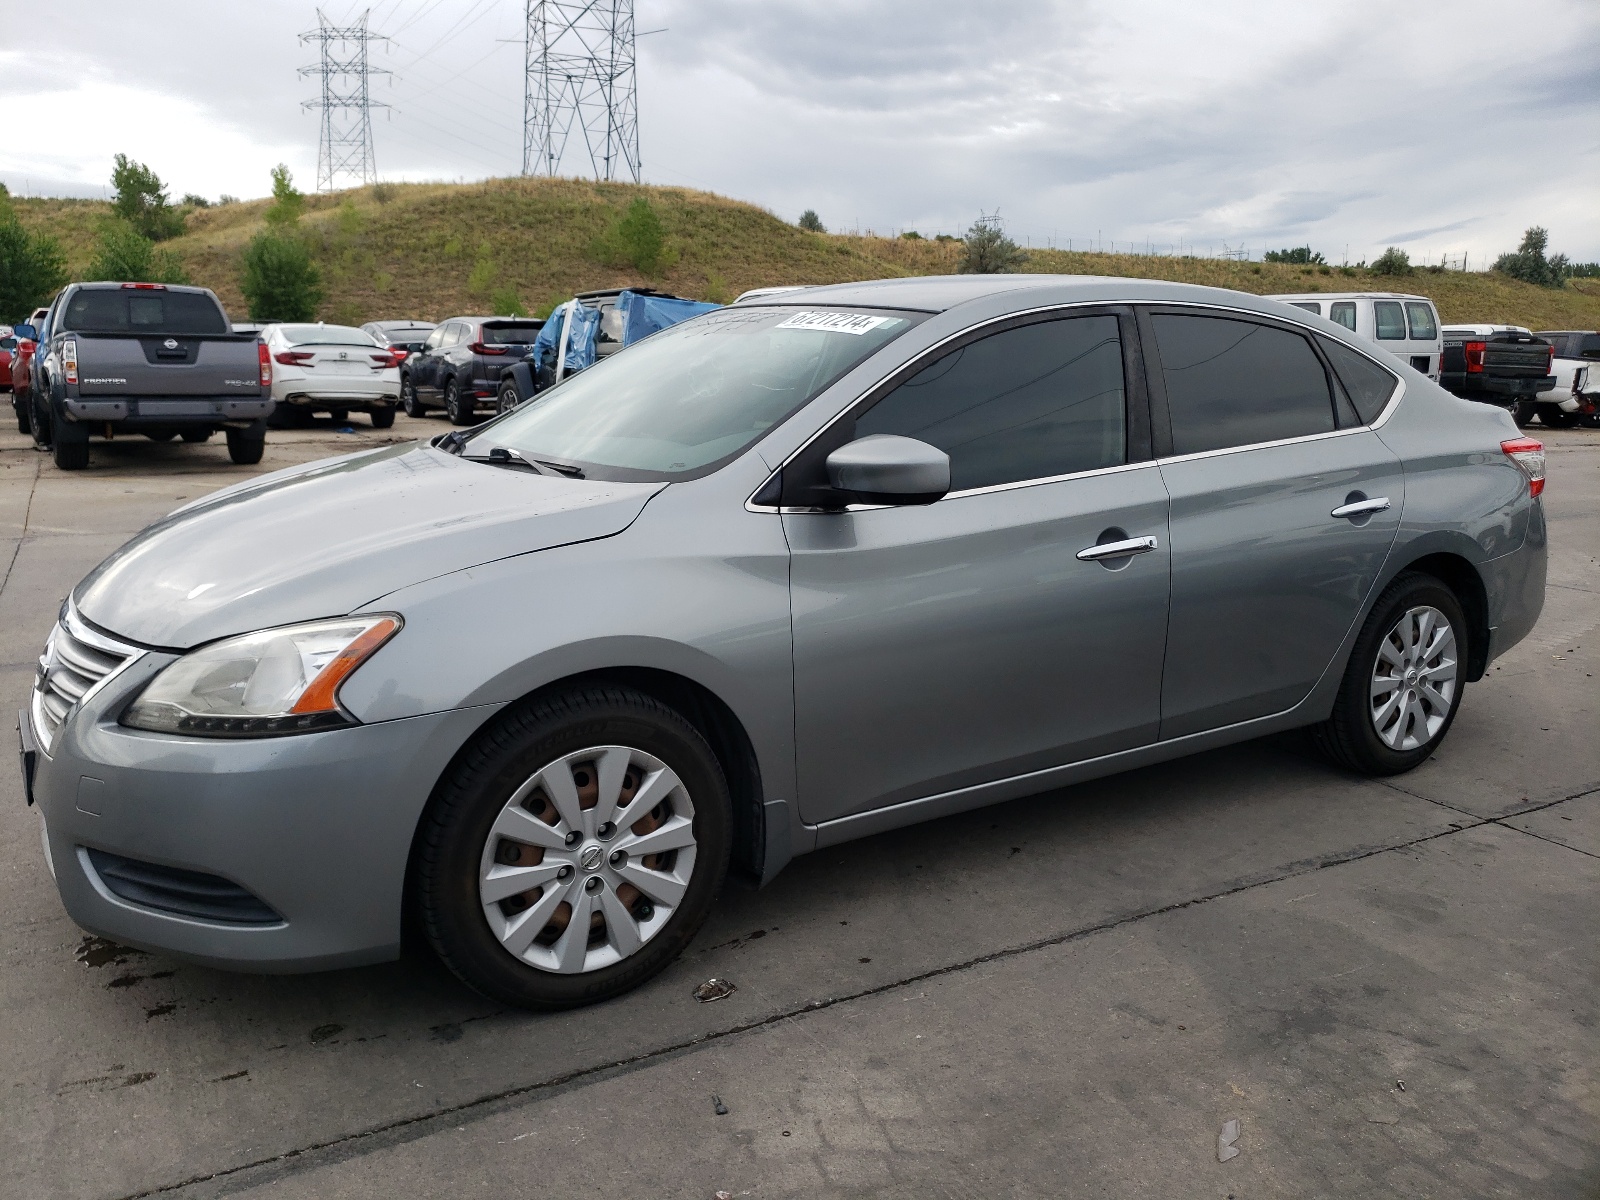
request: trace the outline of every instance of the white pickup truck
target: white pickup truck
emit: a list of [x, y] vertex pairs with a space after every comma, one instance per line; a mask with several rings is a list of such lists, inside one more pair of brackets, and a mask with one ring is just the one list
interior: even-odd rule
[[1566, 427], [1581, 423], [1600, 429], [1600, 331], [1539, 331], [1537, 335], [1555, 348], [1551, 369], [1555, 379], [1554, 386], [1540, 392], [1535, 399], [1536, 409], [1542, 423], [1554, 427]]

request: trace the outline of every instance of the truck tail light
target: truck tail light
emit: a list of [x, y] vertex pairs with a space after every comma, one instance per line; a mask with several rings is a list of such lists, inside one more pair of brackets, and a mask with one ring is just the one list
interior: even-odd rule
[[482, 355], [504, 355], [509, 353], [509, 347], [502, 345], [493, 345], [478, 341], [469, 344], [468, 349], [475, 354]]
[[1535, 439], [1524, 437], [1501, 442], [1502, 452], [1528, 477], [1530, 496], [1537, 497], [1543, 493], [1545, 480], [1545, 451], [1543, 443]]
[[282, 351], [273, 356], [276, 362], [289, 366], [298, 366], [303, 367], [308, 365], [314, 357], [314, 352], [292, 351]]
[[1487, 343], [1479, 341], [1470, 341], [1465, 343], [1463, 347], [1466, 361], [1466, 371], [1470, 373], [1481, 373], [1484, 369], [1484, 361]]
[[122, 289], [151, 290], [166, 290], [166, 285], [158, 283], [131, 282], [121, 284]]
[[63, 341], [62, 348], [63, 364], [67, 384], [76, 385], [78, 381], [77, 347], [75, 339], [69, 339]]
[[260, 385], [264, 388], [270, 387], [272, 382], [272, 358], [269, 350], [265, 343], [258, 341], [259, 376]]

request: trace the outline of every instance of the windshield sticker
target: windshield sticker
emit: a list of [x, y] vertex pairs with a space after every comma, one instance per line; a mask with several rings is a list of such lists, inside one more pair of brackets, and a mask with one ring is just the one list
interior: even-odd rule
[[792, 329], [817, 330], [862, 335], [896, 318], [835, 312], [804, 311], [795, 314], [777, 325], [775, 329]]

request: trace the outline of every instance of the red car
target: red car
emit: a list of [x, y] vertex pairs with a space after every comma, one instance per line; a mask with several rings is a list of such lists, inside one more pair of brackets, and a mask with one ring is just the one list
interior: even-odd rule
[[11, 380], [13, 356], [18, 340], [12, 333], [10, 327], [0, 325], [0, 391], [10, 392], [12, 385]]
[[[22, 433], [31, 433], [31, 416], [29, 383], [31, 365], [35, 343], [29, 339], [7, 338], [14, 346], [6, 355], [0, 380], [12, 394], [12, 404], [16, 417], [18, 430]], [[36, 329], [48, 312], [48, 308], [38, 308], [30, 315], [29, 321]]]

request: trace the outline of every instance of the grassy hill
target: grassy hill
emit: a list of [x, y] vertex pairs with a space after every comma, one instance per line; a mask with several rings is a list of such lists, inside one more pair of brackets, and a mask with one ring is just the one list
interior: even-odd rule
[[[406, 317], [434, 319], [489, 309], [492, 295], [511, 288], [529, 310], [542, 310], [578, 290], [645, 283], [688, 296], [725, 301], [750, 287], [953, 272], [960, 252], [957, 243], [808, 233], [759, 208], [702, 191], [561, 179], [504, 179], [475, 184], [387, 184], [307, 198], [303, 226], [325, 277], [324, 319], [349, 322]], [[1434, 298], [1445, 321], [1481, 320], [1538, 327], [1600, 328], [1600, 280], [1576, 280], [1559, 290], [1534, 287], [1489, 273], [1419, 271], [1403, 278], [1373, 276], [1364, 270], [1187, 258], [1035, 250], [1028, 271], [1169, 279], [1264, 293], [1376, 289], [1415, 292]], [[247, 306], [238, 288], [242, 250], [263, 225], [266, 199], [192, 211], [184, 236], [165, 244], [181, 257], [192, 280], [215, 289], [236, 319], [245, 319]], [[630, 202], [640, 194], [648, 196], [666, 228], [669, 265], [653, 278], [601, 262], [598, 244]], [[110, 209], [104, 201], [16, 199], [15, 207], [24, 225], [59, 237], [76, 279], [92, 259], [96, 228]]]

